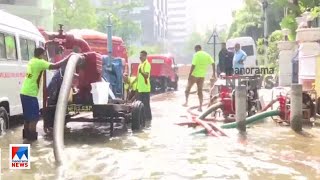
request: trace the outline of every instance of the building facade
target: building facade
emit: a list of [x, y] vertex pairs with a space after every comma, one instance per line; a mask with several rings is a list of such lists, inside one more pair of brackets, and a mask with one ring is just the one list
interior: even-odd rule
[[142, 7], [138, 7], [133, 9], [133, 11], [129, 12], [130, 14], [130, 18], [138, 24], [140, 25], [142, 31], [141, 44], [144, 44], [151, 45], [159, 43], [163, 43], [166, 41], [167, 37], [167, 0], [144, 0], [144, 3]]
[[26, 19], [30, 21], [35, 25], [39, 27], [45, 28], [46, 30], [51, 31], [53, 30], [53, 0], [0, 0], [0, 10], [7, 12], [20, 17]]
[[169, 43], [174, 45], [174, 46], [183, 44], [184, 43], [188, 40], [188, 38], [193, 31], [192, 21], [191, 4], [191, 0], [168, 0], [168, 39]]
[[[142, 0], [142, 6], [134, 8], [131, 12], [127, 12], [124, 10], [118, 13], [122, 14], [139, 25], [142, 31], [141, 39], [137, 40], [136, 44], [147, 45], [152, 45], [166, 42], [167, 36], [167, 0]], [[93, 5], [96, 7], [111, 6], [115, 3], [128, 3], [133, 0], [121, 0], [107, 1], [107, 4], [102, 2], [101, 0], [92, 0]]]

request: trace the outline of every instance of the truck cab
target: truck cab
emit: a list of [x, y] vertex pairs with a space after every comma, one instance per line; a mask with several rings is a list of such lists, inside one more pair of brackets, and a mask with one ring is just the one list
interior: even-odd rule
[[[151, 73], [150, 77], [151, 85], [152, 92], [160, 91], [161, 92], [166, 92], [169, 88], [173, 88], [174, 90], [178, 90], [178, 82], [179, 78], [177, 73], [178, 69], [177, 65], [173, 56], [172, 55], [164, 54], [155, 54], [153, 55], [149, 55], [148, 54], [147, 59], [151, 65]], [[138, 69], [139, 63], [132, 63], [131, 66], [131, 75], [133, 76], [137, 76]]]

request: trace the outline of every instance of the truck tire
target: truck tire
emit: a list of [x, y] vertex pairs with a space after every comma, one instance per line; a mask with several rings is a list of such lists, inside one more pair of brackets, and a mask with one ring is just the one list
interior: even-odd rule
[[168, 78], [164, 77], [163, 79], [162, 77], [161, 88], [161, 92], [163, 93], [167, 92], [168, 86]]
[[178, 89], [179, 77], [180, 76], [176, 75], [176, 80], [173, 84], [173, 89], [176, 91], [178, 91]]
[[173, 85], [174, 91], [178, 91], [178, 84], [179, 78], [177, 75], [176, 78], [175, 82], [173, 82]]
[[132, 126], [132, 130], [141, 130], [144, 126], [145, 128], [145, 119], [144, 106], [142, 102], [140, 101], [134, 101], [132, 105], [132, 121], [131, 119]]
[[44, 111], [43, 118], [43, 127], [44, 129], [49, 128], [53, 128], [54, 124], [54, 120], [55, 112], [56, 108], [51, 107], [53, 108], [48, 108]]
[[7, 112], [5, 108], [4, 107], [0, 107], [0, 133], [1, 135], [5, 133], [5, 132], [8, 128], [9, 122], [9, 117]]

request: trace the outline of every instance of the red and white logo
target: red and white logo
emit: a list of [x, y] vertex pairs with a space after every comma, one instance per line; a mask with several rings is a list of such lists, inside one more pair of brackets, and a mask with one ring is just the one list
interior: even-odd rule
[[10, 151], [9, 164], [9, 168], [12, 169], [30, 169], [30, 144], [10, 144]]

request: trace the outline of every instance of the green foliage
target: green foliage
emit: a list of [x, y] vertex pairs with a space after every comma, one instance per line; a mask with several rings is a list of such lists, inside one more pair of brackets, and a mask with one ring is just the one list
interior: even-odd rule
[[[279, 71], [278, 70], [278, 61], [279, 51], [277, 47], [278, 42], [284, 39], [282, 32], [279, 30], [275, 31], [270, 35], [270, 36], [268, 40], [269, 43], [267, 49], [267, 54], [265, 57], [263, 39], [258, 39], [257, 43], [258, 63], [261, 64], [266, 64], [266, 67], [273, 68], [275, 68], [275, 72]], [[264, 58], [267, 58], [267, 62], [263, 61], [266, 59]]]
[[62, 24], [64, 25], [66, 30], [69, 30], [75, 28], [91, 28], [93, 29], [97, 27], [97, 19], [96, 15], [95, 8], [91, 5], [90, 0], [78, 0], [74, 1], [68, 0], [54, 0], [54, 7], [53, 11], [54, 19], [54, 28], [58, 30], [58, 24]]
[[278, 72], [279, 68], [279, 64], [278, 59], [279, 55], [278, 44], [279, 41], [283, 40], [284, 37], [281, 31], [279, 30], [275, 31], [274, 31], [269, 38], [269, 45], [267, 51], [268, 67], [273, 68], [275, 68], [275, 72]]
[[257, 39], [262, 30], [262, 23], [261, 19], [262, 13], [261, 8], [259, 4], [259, 1], [255, 0], [245, 0], [245, 6], [241, 9], [235, 12], [234, 15], [234, 19], [233, 23], [232, 23], [229, 31], [228, 38], [230, 38], [242, 36], [250, 36], [254, 38], [255, 39]]
[[311, 9], [315, 7], [319, 7], [320, 1], [320, 0], [299, 0], [299, 7], [301, 11], [302, 12], [306, 11], [307, 8], [310, 8]]
[[[128, 19], [122, 19], [118, 16], [112, 16], [111, 20], [113, 35], [121, 37], [127, 44], [130, 44], [130, 42], [136, 40], [140, 38], [142, 32], [140, 26], [136, 23]], [[99, 15], [98, 24], [98, 31], [105, 32], [103, 33], [107, 33], [108, 18], [107, 14], [102, 14], [104, 15]]]
[[295, 19], [296, 17], [293, 15], [289, 15], [285, 17], [284, 17], [281, 22], [280, 25], [282, 29], [288, 29], [290, 30], [289, 39], [290, 40], [294, 40], [296, 35], [297, 23]]
[[316, 6], [318, 7], [314, 7], [311, 12], [311, 15], [315, 18], [319, 17], [320, 15], [320, 6]]
[[110, 14], [112, 14], [112, 19], [111, 17], [113, 31], [113, 35], [121, 37], [127, 44], [131, 44], [131, 42], [135, 41], [140, 39], [142, 32], [140, 25], [131, 20], [130, 19], [130, 11], [131, 13], [134, 8], [141, 6], [142, 1], [138, 0], [134, 1], [131, 1], [127, 3], [113, 3], [112, 0], [102, 0], [102, 3], [106, 5], [97, 9], [98, 13], [98, 30], [102, 32], [107, 32], [108, 16]]
[[159, 45], [150, 46], [146, 45], [148, 46], [139, 46], [131, 45], [133, 46], [129, 46], [128, 51], [128, 56], [131, 57], [138, 57], [141, 51], [143, 50], [147, 51], [148, 54], [159, 54], [164, 52], [163, 46]]

